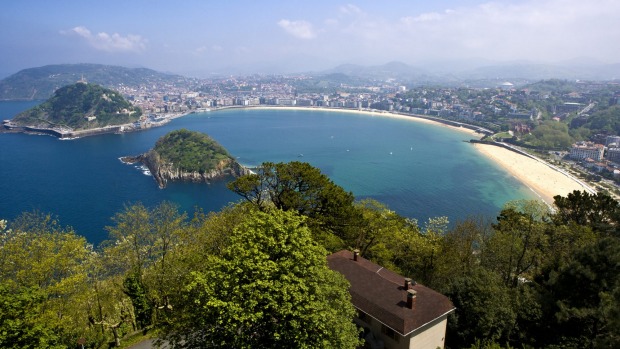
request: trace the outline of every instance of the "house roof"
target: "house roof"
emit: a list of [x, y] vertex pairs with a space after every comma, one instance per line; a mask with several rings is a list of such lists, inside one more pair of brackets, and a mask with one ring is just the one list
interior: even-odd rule
[[404, 286], [405, 278], [360, 256], [354, 261], [352, 251], [343, 250], [327, 256], [328, 265], [331, 269], [340, 272], [351, 284], [350, 291], [353, 305], [397, 332], [404, 336], [432, 321], [456, 309], [447, 297], [425, 286], [418, 284], [409, 287], [417, 292], [412, 309], [407, 307], [407, 291]]

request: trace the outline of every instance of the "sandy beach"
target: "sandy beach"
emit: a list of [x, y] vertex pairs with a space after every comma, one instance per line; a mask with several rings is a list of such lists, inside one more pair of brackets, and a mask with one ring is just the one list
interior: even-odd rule
[[[591, 192], [591, 189], [577, 179], [556, 169], [542, 160], [538, 160], [528, 157], [498, 146], [477, 143], [473, 144], [482, 154], [495, 162], [535, 193], [538, 197], [549, 205], [553, 205], [553, 196], [560, 195], [565, 196], [575, 190], [586, 190]], [[409, 120], [413, 122], [429, 123], [448, 128], [461, 132], [466, 132], [476, 139], [480, 139], [482, 135], [474, 130], [463, 127], [458, 127], [419, 117], [395, 113], [353, 109], [341, 109], [314, 107], [295, 107], [262, 106], [250, 108], [281, 110], [301, 110], [306, 111], [310, 110], [362, 114], [379, 117], [388, 117]]]
[[553, 204], [553, 196], [558, 195], [566, 196], [569, 193], [575, 190], [590, 190], [576, 179], [551, 167], [546, 163], [541, 160], [536, 160], [501, 147], [485, 144], [473, 144], [481, 153], [494, 161], [511, 174], [518, 180], [527, 186], [549, 205]]

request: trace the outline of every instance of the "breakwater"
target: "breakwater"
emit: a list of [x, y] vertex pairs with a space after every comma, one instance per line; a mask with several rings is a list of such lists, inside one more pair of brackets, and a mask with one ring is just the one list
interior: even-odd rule
[[122, 127], [124, 126], [112, 126], [87, 130], [74, 130], [68, 131], [56, 129], [44, 128], [40, 128], [29, 126], [18, 126], [5, 123], [3, 129], [5, 132], [20, 133], [44, 135], [49, 135], [63, 139], [70, 139], [103, 134], [123, 132], [127, 130]]

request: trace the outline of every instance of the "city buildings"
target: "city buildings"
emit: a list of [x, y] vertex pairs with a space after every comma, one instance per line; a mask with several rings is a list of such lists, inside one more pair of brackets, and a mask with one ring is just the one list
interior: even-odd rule
[[592, 142], [577, 142], [572, 146], [570, 150], [569, 157], [575, 160], [584, 160], [589, 158], [596, 161], [599, 161], [603, 159], [604, 151], [604, 146], [601, 144], [595, 144]]

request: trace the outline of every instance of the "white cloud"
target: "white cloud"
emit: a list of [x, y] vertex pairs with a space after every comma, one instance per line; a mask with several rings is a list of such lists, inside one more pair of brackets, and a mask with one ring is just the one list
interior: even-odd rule
[[358, 7], [352, 4], [348, 4], [340, 7], [340, 12], [344, 14], [358, 14], [362, 13], [362, 10]]
[[442, 15], [436, 12], [432, 12], [428, 13], [424, 13], [414, 17], [404, 17], [401, 21], [408, 22], [420, 22], [435, 21], [440, 20], [442, 19]]
[[66, 31], [61, 31], [62, 34], [70, 35], [76, 35], [80, 37], [93, 47], [98, 50], [109, 52], [140, 52], [146, 49], [147, 40], [138, 35], [129, 34], [125, 36], [123, 36], [117, 33], [109, 34], [105, 32], [101, 32], [94, 34], [87, 28], [83, 26], [78, 26]]
[[207, 49], [207, 47], [205, 46], [201, 46], [197, 48], [194, 51], [195, 53], [200, 54], [206, 51]]
[[[362, 57], [378, 62], [390, 60], [415, 61], [452, 60], [481, 58], [500, 61], [524, 60], [558, 62], [573, 57], [589, 57], [609, 62], [617, 62], [620, 55], [620, 46], [613, 44], [620, 41], [620, 27], [617, 20], [620, 16], [620, 0], [598, 0], [594, 2], [586, 2], [575, 0], [527, 0], [495, 1], [481, 0], [478, 4], [464, 5], [452, 4], [450, 9], [436, 6], [419, 12], [414, 6], [405, 11], [369, 11], [352, 5], [340, 6], [338, 21], [324, 21], [324, 27], [317, 30], [339, 44], [331, 47], [333, 57], [348, 55], [356, 60]], [[329, 42], [322, 45], [327, 49]]]
[[298, 38], [303, 39], [312, 39], [316, 37], [316, 34], [313, 29], [312, 24], [306, 21], [300, 20], [302, 21], [292, 21], [285, 19], [283, 19], [276, 23], [288, 33]]

